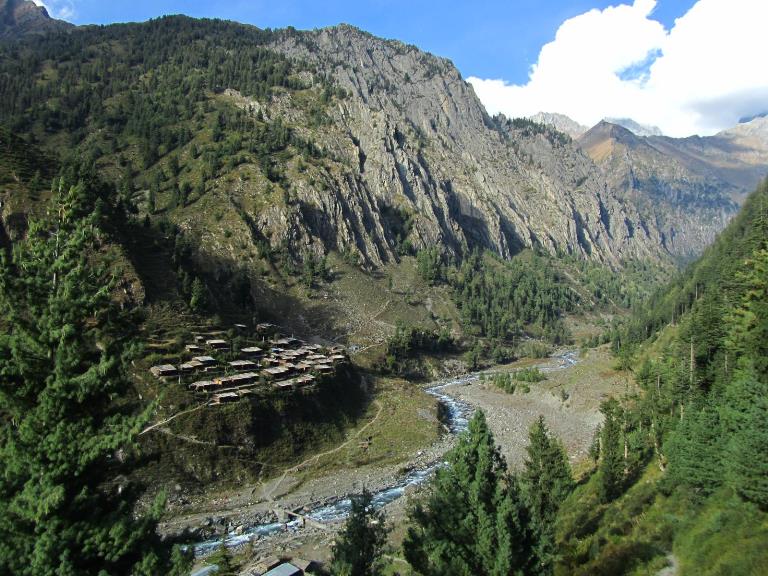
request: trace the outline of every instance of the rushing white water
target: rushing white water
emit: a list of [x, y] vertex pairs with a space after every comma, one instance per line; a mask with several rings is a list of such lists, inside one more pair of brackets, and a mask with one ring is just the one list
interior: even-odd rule
[[[455, 435], [467, 429], [469, 420], [474, 408], [465, 402], [456, 399], [445, 392], [446, 388], [458, 385], [466, 385], [480, 379], [480, 372], [440, 382], [426, 389], [427, 393], [437, 398], [444, 408], [445, 423], [451, 434]], [[381, 489], [373, 494], [373, 503], [376, 508], [380, 508], [402, 497], [408, 487], [424, 483], [443, 462], [438, 462], [426, 468], [409, 472], [392, 486]], [[302, 521], [297, 519], [287, 522], [278, 522], [254, 525], [241, 534], [228, 536], [225, 541], [227, 546], [234, 547], [244, 544], [255, 538], [262, 538], [286, 531], [299, 531], [302, 527]], [[348, 516], [351, 508], [351, 498], [345, 497], [326, 505], [321, 505], [305, 513], [305, 517], [319, 522], [326, 523], [342, 520]], [[570, 368], [578, 362], [578, 351], [564, 351], [552, 357], [555, 362], [540, 366], [541, 371], [550, 372]], [[209, 554], [221, 545], [221, 538], [198, 543], [194, 548], [197, 558]], [[198, 571], [191, 576], [204, 576], [205, 573]]]

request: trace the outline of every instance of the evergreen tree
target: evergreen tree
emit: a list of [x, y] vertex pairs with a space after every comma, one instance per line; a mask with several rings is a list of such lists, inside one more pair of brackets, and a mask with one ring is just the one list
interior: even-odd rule
[[624, 461], [621, 446], [621, 432], [622, 410], [618, 402], [614, 398], [603, 402], [601, 408], [604, 418], [601, 433], [601, 441], [599, 469], [599, 493], [602, 501], [607, 502], [617, 497], [622, 491], [624, 480]]
[[550, 574], [556, 554], [554, 531], [555, 521], [559, 507], [575, 486], [566, 452], [561, 443], [549, 434], [543, 415], [529, 429], [529, 441], [522, 480], [527, 502], [530, 508], [533, 525], [539, 534], [539, 546], [540, 574]]
[[422, 250], [417, 253], [417, 268], [419, 275], [431, 285], [435, 284], [442, 278], [442, 258], [438, 247], [433, 247]]
[[351, 497], [351, 513], [337, 539], [332, 552], [331, 571], [334, 576], [374, 576], [380, 573], [380, 561], [387, 539], [388, 530], [384, 513], [375, 510], [372, 503], [373, 497], [368, 490], [364, 489], [361, 495]]
[[683, 420], [671, 436], [666, 451], [670, 459], [667, 481], [675, 485], [681, 484], [693, 489], [699, 496], [708, 496], [722, 484], [724, 470], [722, 460], [724, 444], [724, 432], [721, 422], [718, 406], [712, 402], [708, 402], [701, 410], [688, 410]]
[[508, 474], [505, 461], [499, 452], [482, 412], [478, 411], [470, 422], [468, 431], [461, 435], [456, 446], [447, 457], [448, 465], [438, 470], [425, 499], [417, 503], [409, 513], [410, 524], [404, 543], [405, 557], [415, 570], [426, 576], [451, 574], [456, 576], [530, 574], [537, 564], [535, 538], [529, 511], [516, 478]]
[[725, 393], [723, 410], [726, 430], [730, 437], [727, 453], [728, 459], [727, 463], [729, 484], [745, 499], [756, 503], [764, 510], [768, 509], [768, 251], [763, 240], [746, 264], [746, 271], [740, 276], [745, 286], [740, 306], [736, 309], [728, 342], [738, 359], [733, 381]]
[[225, 533], [222, 538], [219, 548], [208, 559], [209, 564], [214, 565], [218, 568], [215, 573], [218, 576], [236, 576], [240, 573], [236, 567], [230, 550], [226, 544], [228, 533]]
[[732, 319], [732, 329], [729, 339], [730, 348], [738, 355], [750, 359], [758, 375], [764, 377], [768, 376], [768, 250], [765, 246], [765, 239], [762, 246], [754, 251], [751, 257], [745, 263], [746, 271], [740, 275], [744, 286], [744, 293]]
[[195, 277], [192, 283], [191, 289], [190, 306], [192, 310], [199, 313], [204, 311], [208, 303], [207, 290], [203, 282], [197, 277]]
[[768, 511], [768, 383], [760, 378], [750, 362], [743, 362], [744, 366], [738, 371], [726, 397], [725, 407], [726, 419], [731, 430], [730, 440], [726, 451], [727, 481], [739, 495], [746, 500], [754, 502], [764, 510]]
[[123, 314], [110, 298], [112, 282], [102, 249], [105, 238], [99, 227], [103, 210], [83, 184], [69, 188], [61, 181], [47, 219], [31, 223], [27, 239], [15, 245], [11, 257], [0, 256], [0, 470], [0, 573], [24, 576], [112, 574], [183, 574], [184, 562], [171, 569], [169, 555], [154, 531], [163, 502], [157, 500], [150, 511], [137, 518], [134, 508], [137, 495], [134, 487], [123, 480], [124, 460], [146, 415], [130, 415], [125, 403], [115, 404], [113, 399], [126, 397], [130, 388], [123, 371], [130, 331]]

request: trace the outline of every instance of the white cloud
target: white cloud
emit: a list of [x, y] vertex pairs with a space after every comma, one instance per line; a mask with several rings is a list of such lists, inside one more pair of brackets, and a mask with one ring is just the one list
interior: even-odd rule
[[45, 7], [51, 17], [64, 20], [72, 20], [76, 14], [74, 3], [72, 0], [33, 0], [36, 5]]
[[711, 134], [736, 123], [740, 117], [768, 110], [768, 76], [764, 72], [766, 50], [763, 27], [768, 20], [768, 3], [764, 0], [700, 0], [668, 30], [652, 17], [657, 0], [635, 0], [633, 5], [621, 5], [588, 12], [565, 21], [558, 30], [555, 39], [543, 47], [525, 85], [511, 85], [502, 80], [468, 78], [490, 114], [502, 112], [508, 116], [528, 116], [540, 111], [564, 113], [583, 124], [592, 125], [605, 117], [630, 117], [644, 124], [656, 125], [669, 135]]

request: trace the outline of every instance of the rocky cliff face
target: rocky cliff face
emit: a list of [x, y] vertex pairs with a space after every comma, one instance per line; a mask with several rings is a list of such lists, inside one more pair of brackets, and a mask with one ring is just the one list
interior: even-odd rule
[[767, 142], [759, 126], [743, 127], [708, 138], [695, 137], [680, 139], [657, 136], [641, 137], [620, 126], [602, 121], [579, 138], [578, 143], [600, 168], [607, 185], [625, 202], [634, 206], [645, 223], [652, 222], [664, 248], [676, 257], [689, 258], [697, 255], [710, 243], [735, 213], [745, 197], [768, 171], [768, 156], [765, 152]]
[[30, 0], [0, 0], [0, 39], [17, 38], [28, 34], [43, 33], [70, 28], [70, 24], [63, 21], [52, 19], [45, 8], [37, 5]]
[[[592, 130], [579, 142], [538, 122], [489, 117], [471, 88], [450, 62], [398, 42], [379, 39], [347, 25], [303, 33], [292, 30], [265, 32], [233, 24], [170, 17], [161, 22], [75, 31], [71, 45], [56, 49], [77, 51], [61, 58], [87, 61], [85, 51], [97, 45], [124, 68], [123, 75], [138, 74], [124, 59], [124, 47], [135, 41], [147, 42], [163, 34], [185, 34], [193, 29], [205, 39], [183, 73], [201, 87], [199, 103], [186, 102], [182, 112], [185, 143], [174, 151], [158, 146], [157, 131], [176, 132], [179, 113], [138, 119], [144, 143], [109, 132], [121, 124], [95, 117], [101, 110], [72, 119], [87, 137], [79, 145], [79, 152], [99, 159], [106, 176], [118, 182], [128, 171], [141, 210], [152, 182], [160, 176], [163, 214], [192, 237], [202, 260], [247, 267], [246, 259], [272, 251], [302, 261], [308, 253], [319, 256], [333, 250], [358, 255], [362, 262], [373, 267], [397, 259], [399, 254], [432, 246], [456, 257], [474, 249], [489, 249], [506, 258], [526, 247], [592, 259], [616, 266], [629, 257], [658, 259], [695, 253], [720, 229], [735, 207], [728, 197], [737, 173], [720, 161], [731, 178], [709, 179], [690, 167], [709, 162], [695, 140], [675, 148], [677, 159], [670, 164], [663, 147], [673, 147], [669, 138], [640, 139], [628, 131]], [[290, 68], [290, 81], [245, 95], [234, 88], [246, 85], [248, 62], [228, 63], [227, 74], [208, 75], [206, 59], [237, 53], [237, 41], [281, 54], [275, 66]], [[260, 130], [286, 131], [321, 151], [319, 158], [293, 144], [265, 151], [263, 142], [250, 148], [242, 143], [252, 135], [241, 131], [215, 142], [208, 130], [217, 115], [228, 115], [236, 107]], [[165, 56], [168, 69], [155, 76], [150, 68], [125, 85], [93, 73], [93, 91], [112, 89], [121, 114], [138, 107], [133, 93], [138, 86], [146, 92], [143, 101], [155, 97], [147, 80], [179, 72], [175, 48]], [[57, 93], [40, 66], [33, 81], [47, 84], [47, 92], [26, 87], [30, 98]], [[168, 197], [179, 184], [196, 187], [193, 202], [179, 202]], [[722, 155], [754, 134], [721, 136]], [[158, 154], [136, 171], [137, 161], [126, 171], [127, 159], [147, 158], [144, 147]], [[280, 175], [269, 174], [274, 163]]]
[[537, 247], [552, 253], [567, 252], [613, 264], [627, 257], [658, 257], [666, 249], [653, 222], [642, 222], [635, 208], [615, 195], [592, 162], [566, 137], [556, 132], [490, 118], [471, 88], [451, 63], [395, 41], [384, 41], [346, 25], [312, 32], [288, 34], [273, 44], [272, 48], [290, 57], [310, 63], [351, 94], [330, 112], [332, 122], [320, 137], [348, 169], [332, 174], [333, 183], [322, 192], [301, 182], [297, 183], [300, 199], [310, 217], [300, 221], [278, 216], [260, 221], [267, 236], [275, 225], [298, 226], [300, 231], [283, 231], [284, 236], [320, 238], [326, 248], [344, 246], [353, 240], [368, 261], [377, 264], [395, 257], [394, 229], [388, 214], [401, 214], [409, 220], [409, 242], [417, 248], [438, 245], [454, 255], [475, 247], [488, 248], [507, 258], [523, 247]]

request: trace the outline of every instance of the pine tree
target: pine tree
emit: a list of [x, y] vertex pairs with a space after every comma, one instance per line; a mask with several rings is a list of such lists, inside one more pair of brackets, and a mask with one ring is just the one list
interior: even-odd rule
[[601, 457], [599, 465], [599, 492], [601, 501], [608, 502], [620, 495], [624, 482], [624, 467], [623, 452], [620, 445], [621, 437], [622, 410], [618, 402], [613, 398], [604, 402], [600, 407], [604, 417], [601, 433]]
[[146, 415], [130, 415], [125, 403], [115, 404], [114, 399], [128, 396], [129, 384], [122, 369], [129, 350], [129, 326], [123, 313], [111, 302], [109, 265], [99, 253], [105, 238], [99, 227], [103, 210], [83, 184], [69, 188], [61, 182], [47, 219], [31, 223], [27, 240], [15, 245], [11, 257], [1, 256], [0, 270], [0, 470], [0, 573], [23, 576], [111, 574], [183, 574], [183, 565], [169, 568], [169, 555], [154, 531], [162, 503], [159, 499], [143, 517], [135, 517], [136, 489], [123, 479], [124, 460]]
[[743, 366], [739, 369], [727, 394], [724, 410], [731, 435], [727, 450], [725, 450], [728, 483], [742, 498], [755, 503], [768, 512], [768, 382], [761, 380], [750, 361], [743, 361]]
[[236, 567], [230, 550], [226, 544], [228, 533], [225, 533], [222, 538], [219, 548], [208, 559], [208, 563], [217, 567], [215, 574], [218, 576], [237, 576], [239, 572]]
[[388, 530], [384, 513], [374, 510], [372, 494], [365, 488], [361, 495], [351, 497], [351, 513], [337, 539], [332, 551], [331, 572], [336, 576], [374, 576], [380, 573], [380, 562], [387, 539]]
[[742, 300], [733, 317], [728, 343], [737, 360], [733, 381], [725, 393], [723, 410], [726, 431], [730, 436], [727, 453], [728, 482], [742, 498], [757, 503], [763, 510], [768, 510], [768, 251], [765, 247], [766, 242], [764, 238], [746, 263], [746, 270], [741, 277], [745, 287]]
[[724, 432], [721, 422], [719, 408], [714, 402], [709, 402], [699, 410], [689, 410], [680, 424], [670, 438], [666, 450], [669, 456], [668, 483], [685, 485], [701, 496], [708, 496], [722, 484], [724, 471], [723, 462]]
[[208, 302], [207, 293], [207, 289], [201, 280], [196, 276], [191, 287], [190, 307], [196, 312], [203, 312], [207, 306]]
[[461, 435], [456, 446], [448, 455], [448, 465], [438, 470], [425, 499], [416, 503], [409, 513], [410, 524], [404, 543], [405, 557], [415, 570], [426, 576], [450, 574], [464, 576], [479, 574], [493, 575], [530, 574], [537, 564], [535, 552], [536, 544], [529, 511], [526, 505], [517, 479], [507, 473], [506, 464], [497, 447], [482, 412], [478, 411], [470, 422], [468, 431]]
[[736, 354], [750, 359], [758, 375], [762, 377], [768, 376], [768, 250], [765, 246], [765, 239], [761, 248], [755, 250], [750, 258], [745, 262], [746, 271], [740, 276], [745, 288], [741, 303], [736, 310], [732, 320], [733, 328], [728, 340], [731, 350]]
[[533, 524], [539, 535], [539, 552], [540, 568], [539, 573], [550, 574], [556, 554], [556, 548], [554, 534], [554, 526], [559, 507], [574, 487], [574, 483], [566, 452], [561, 443], [549, 434], [543, 415], [529, 429], [529, 441], [522, 480], [527, 502], [530, 508]]

